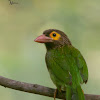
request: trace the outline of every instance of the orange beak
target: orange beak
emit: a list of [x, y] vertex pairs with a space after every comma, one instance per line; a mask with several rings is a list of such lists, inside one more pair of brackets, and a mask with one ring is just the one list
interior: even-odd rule
[[48, 37], [43, 34], [44, 35], [41, 35], [34, 40], [35, 42], [42, 43], [53, 42], [53, 39], [49, 37]]

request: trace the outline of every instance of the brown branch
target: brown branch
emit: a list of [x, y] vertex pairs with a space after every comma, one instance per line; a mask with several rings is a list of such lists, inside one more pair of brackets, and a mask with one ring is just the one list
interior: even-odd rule
[[[55, 89], [50, 88], [42, 86], [36, 84], [32, 84], [18, 81], [13, 80], [0, 76], [0, 85], [5, 87], [17, 90], [25, 92], [32, 93], [45, 96], [52, 97], [54, 96], [54, 93]], [[100, 95], [97, 95], [85, 94], [86, 100], [100, 100]], [[58, 93], [57, 98], [62, 99], [66, 98], [65, 97], [65, 93], [63, 91], [62, 93]]]

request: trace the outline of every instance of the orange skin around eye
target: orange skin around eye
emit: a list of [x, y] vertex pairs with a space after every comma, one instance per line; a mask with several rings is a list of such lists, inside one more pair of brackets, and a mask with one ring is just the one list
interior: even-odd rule
[[[54, 40], [60, 40], [58, 39], [62, 36], [61, 35], [54, 31], [50, 33], [50, 37]], [[53, 34], [57, 34], [56, 35], [54, 38]]]

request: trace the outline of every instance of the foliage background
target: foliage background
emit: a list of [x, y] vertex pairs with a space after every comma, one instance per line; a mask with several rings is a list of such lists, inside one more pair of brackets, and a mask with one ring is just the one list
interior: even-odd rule
[[[72, 42], [74, 46], [80, 50], [86, 60], [88, 66], [89, 72], [89, 80], [87, 84], [82, 86], [84, 90], [85, 93], [94, 94], [99, 94], [100, 92], [100, 0], [46, 0], [13, 0], [14, 2], [18, 2], [18, 4], [16, 4], [10, 5], [8, 0], [0, 0], [0, 75], [13, 79], [26, 82], [39, 84], [42, 85], [55, 88], [49, 76], [45, 63], [45, 56], [46, 50], [44, 45], [36, 43], [33, 41], [37, 36], [41, 35], [44, 30], [47, 29], [52, 28], [59, 29], [65, 32], [68, 36]], [[33, 94], [30, 94], [17, 91], [6, 88], [0, 86], [0, 99], [3, 100], [53, 100], [53, 98], [46, 97]]]

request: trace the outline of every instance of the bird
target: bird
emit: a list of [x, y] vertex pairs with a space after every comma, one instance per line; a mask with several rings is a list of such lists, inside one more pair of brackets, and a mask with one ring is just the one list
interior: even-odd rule
[[34, 41], [40, 43], [44, 43], [46, 47], [47, 51], [45, 57], [45, 59], [48, 71], [50, 75], [50, 77], [53, 82], [57, 88], [54, 94], [54, 100], [55, 100], [57, 93], [57, 91], [61, 92], [62, 91], [66, 91], [66, 96], [65, 100], [85, 100], [84, 92], [83, 91], [81, 87], [81, 86], [84, 82], [86, 84], [88, 80], [88, 70], [86, 62], [84, 58], [78, 49], [74, 47], [68, 37], [63, 31], [56, 29], [48, 29], [44, 31], [42, 35], [38, 36]]

